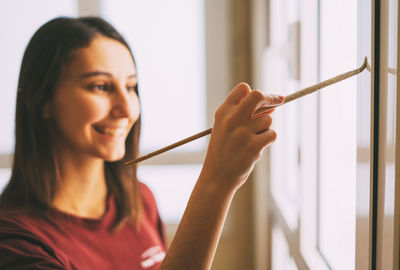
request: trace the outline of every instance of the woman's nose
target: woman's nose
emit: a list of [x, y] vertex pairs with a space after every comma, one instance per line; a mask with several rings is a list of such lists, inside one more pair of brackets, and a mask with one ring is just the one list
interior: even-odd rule
[[112, 116], [116, 118], [132, 118], [133, 116], [133, 105], [134, 107], [133, 96], [122, 86], [118, 86], [118, 89], [115, 89], [113, 97], [112, 112]]

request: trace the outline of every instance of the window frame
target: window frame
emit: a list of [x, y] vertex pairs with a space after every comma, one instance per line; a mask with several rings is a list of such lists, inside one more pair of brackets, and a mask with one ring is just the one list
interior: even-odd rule
[[[311, 160], [301, 159], [302, 166], [308, 166], [308, 170], [315, 173], [308, 175], [302, 175], [302, 179], [307, 179], [308, 184], [301, 187], [303, 201], [301, 202], [302, 208], [300, 215], [301, 231], [291, 231], [285, 221], [271, 195], [269, 170], [271, 157], [269, 150], [266, 156], [262, 158], [255, 171], [255, 196], [254, 203], [256, 211], [255, 223], [256, 234], [267, 240], [256, 242], [257, 247], [264, 247], [265, 249], [256, 253], [257, 262], [260, 269], [271, 269], [271, 232], [276, 223], [280, 226], [290, 247], [289, 249], [299, 269], [329, 269], [324, 261], [319, 255], [315, 247], [308, 247], [300, 236], [308, 230], [312, 231], [316, 230], [316, 211], [304, 210], [306, 208], [315, 209], [317, 202], [314, 194], [317, 186], [317, 172], [316, 168], [317, 160], [316, 156]], [[372, 252], [372, 239], [376, 224], [379, 217], [370, 215], [367, 224], [356, 223], [356, 269], [365, 269], [359, 261], [367, 261], [368, 267], [376, 267], [372, 259], [376, 260], [379, 255]], [[396, 143], [395, 148], [395, 185], [394, 248], [393, 269], [399, 269], [400, 236], [400, 145]], [[263, 35], [264, 41], [259, 36], [261, 31], [268, 23], [257, 18], [253, 18], [254, 29], [257, 33], [258, 37], [253, 39], [254, 45], [253, 67], [256, 72], [254, 76], [257, 87], [263, 87], [263, 75], [262, 64], [259, 59], [265, 49], [269, 44], [268, 32]], [[314, 67], [305, 71], [302, 67], [302, 83], [310, 85], [316, 82], [318, 72], [317, 67], [318, 59], [314, 53], [317, 49], [314, 43], [305, 44], [301, 43], [302, 55], [307, 55], [307, 62], [312, 62]], [[315, 10], [304, 17], [304, 6], [302, 10], [303, 14], [301, 20], [302, 27], [308, 31], [301, 31], [302, 35], [316, 35], [317, 29], [317, 12], [318, 0], [306, 0], [302, 2]], [[316, 97], [311, 96], [301, 101], [304, 105], [302, 112], [302, 117], [308, 116], [307, 119], [313, 123], [317, 123], [315, 118], [317, 102]], [[372, 185], [368, 189], [366, 195], [371, 202], [371, 207], [373, 202], [377, 203], [377, 198], [372, 196], [377, 189], [384, 192], [384, 182], [380, 181], [380, 186], [373, 186], [373, 167], [371, 164], [371, 178], [366, 181]], [[374, 53], [375, 43], [381, 39], [373, 40], [374, 33], [379, 34], [386, 29], [375, 30], [376, 25], [375, 18], [381, 18], [386, 16], [376, 16], [374, 7], [371, 14], [371, 44], [370, 55]], [[357, 149], [357, 162], [369, 162], [369, 156], [373, 154], [372, 144], [370, 149]], [[400, 117], [400, 98], [397, 94], [396, 117], [396, 142], [400, 141]], [[270, 1], [254, 0], [256, 9], [267, 8], [261, 15], [259, 10], [255, 15], [268, 17], [268, 9]], [[317, 149], [311, 144], [304, 144], [300, 147], [316, 153]], [[362, 251], [357, 247], [365, 242], [359, 241], [367, 236], [367, 248]], [[373, 99], [371, 105], [371, 142], [373, 141], [372, 135], [374, 131], [372, 118], [373, 114]], [[373, 93], [374, 80], [377, 76], [372, 69], [371, 82], [371, 93]], [[371, 5], [385, 6], [384, 0], [374, 0]], [[313, 124], [311, 135], [316, 136], [317, 126]], [[361, 195], [357, 194], [357, 215], [359, 215], [359, 200]], [[360, 186], [366, 183], [357, 180], [357, 193]], [[397, 93], [400, 93], [400, 83], [396, 83]], [[397, 53], [397, 70], [399, 67], [400, 57]], [[374, 68], [374, 54], [370, 59]], [[381, 236], [378, 235], [377, 243], [382, 242]], [[267, 253], [267, 260], [259, 259]], [[382, 205], [382, 194], [380, 194], [380, 209]], [[305, 202], [304, 197], [309, 197], [309, 201]], [[379, 151], [387, 151], [382, 146]], [[399, 82], [399, 73], [397, 73], [397, 81]], [[310, 38], [304, 38], [305, 41], [310, 41]], [[310, 136], [308, 133], [300, 136]], [[304, 252], [299, 252], [299, 246]], [[267, 200], [261, 196], [268, 196]], [[382, 248], [376, 245], [375, 241], [375, 248]], [[374, 88], [379, 90], [379, 85]], [[399, 43], [396, 50], [399, 51]], [[400, 25], [399, 20], [395, 23]], [[357, 8], [359, 15], [361, 11]], [[258, 190], [264, 188], [263, 192]], [[379, 178], [382, 179], [382, 172]], [[375, 225], [372, 223], [375, 218]], [[399, 26], [397, 30], [400, 33]], [[378, 229], [382, 232], [382, 228]]]

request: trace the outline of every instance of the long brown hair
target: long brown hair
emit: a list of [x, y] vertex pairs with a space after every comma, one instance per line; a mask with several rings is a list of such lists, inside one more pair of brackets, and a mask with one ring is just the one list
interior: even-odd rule
[[[17, 95], [15, 132], [16, 136], [14, 157], [11, 178], [0, 197], [0, 209], [15, 212], [45, 212], [51, 210], [55, 193], [59, 185], [59, 178], [57, 173], [56, 154], [53, 149], [51, 128], [43, 116], [43, 106], [51, 100], [55, 89], [63, 69], [71, 58], [75, 50], [86, 47], [98, 35], [102, 35], [120, 42], [128, 48], [134, 61], [133, 55], [125, 39], [119, 34], [115, 28], [101, 18], [93, 17], [71, 18], [61, 17], [52, 20], [41, 26], [31, 39], [25, 51], [20, 72]], [[105, 162], [105, 172], [108, 189], [113, 196], [116, 204], [117, 216], [113, 228], [118, 228], [129, 220], [138, 222], [142, 209], [140, 190], [136, 174], [136, 166], [128, 167], [124, 166], [123, 160], [129, 160], [137, 157], [140, 131], [140, 117], [127, 136], [125, 147], [125, 156], [122, 160], [114, 162]], [[137, 85], [135, 91], [139, 95]]]

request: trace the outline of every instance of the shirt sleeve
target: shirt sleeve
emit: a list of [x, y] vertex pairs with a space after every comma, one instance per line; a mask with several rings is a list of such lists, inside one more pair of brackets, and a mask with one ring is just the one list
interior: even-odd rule
[[48, 245], [39, 237], [33, 233], [35, 227], [29, 226], [29, 222], [19, 220], [21, 219], [0, 215], [0, 269], [8, 269], [12, 270], [27, 269], [37, 269], [41, 270], [48, 269], [67, 269], [61, 261], [57, 257], [53, 249]]
[[25, 269], [29, 270], [30, 269], [48, 270], [53, 269], [63, 270], [68, 269], [61, 265], [63, 264], [45, 250], [47, 249], [38, 243], [35, 243], [26, 239], [11, 238], [7, 237], [7, 239], [0, 239], [0, 269], [20, 270]]

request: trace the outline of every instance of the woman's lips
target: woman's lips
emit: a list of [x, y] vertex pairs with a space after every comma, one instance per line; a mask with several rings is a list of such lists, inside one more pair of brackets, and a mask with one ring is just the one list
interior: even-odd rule
[[103, 126], [99, 126], [95, 125], [97, 126], [93, 126], [96, 131], [102, 134], [112, 137], [119, 137], [125, 135], [127, 129], [124, 125], [124, 127], [117, 127]]

